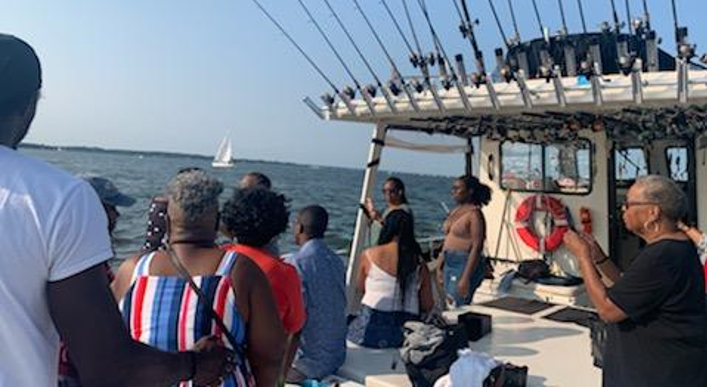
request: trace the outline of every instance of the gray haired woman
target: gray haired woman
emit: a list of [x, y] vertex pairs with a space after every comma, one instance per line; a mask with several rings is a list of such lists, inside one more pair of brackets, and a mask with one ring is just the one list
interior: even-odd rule
[[[206, 340], [213, 344], [220, 344], [234, 349], [238, 358], [232, 373], [223, 382], [230, 386], [276, 385], [278, 379], [279, 367], [283, 355], [285, 338], [267, 280], [261, 270], [250, 260], [237, 258], [235, 254], [222, 251], [215, 244], [218, 225], [219, 196], [223, 189], [222, 183], [201, 170], [191, 170], [177, 174], [167, 188], [168, 210], [168, 248], [164, 251], [156, 251], [133, 257], [121, 266], [113, 286], [114, 295], [120, 302], [120, 308], [127, 326], [134, 339], [164, 350], [187, 350]], [[200, 294], [191, 289], [186, 278], [182, 278], [173, 260], [180, 261], [200, 288]], [[213, 309], [227, 329], [227, 334], [217, 326], [208, 309]], [[229, 334], [235, 343], [227, 339]]]
[[707, 313], [705, 309], [704, 280], [695, 246], [677, 226], [678, 220], [683, 218], [687, 210], [686, 198], [680, 187], [671, 180], [662, 176], [650, 175], [637, 179], [628, 191], [623, 208], [623, 220], [627, 229], [641, 238], [647, 244], [622, 274], [590, 236], [567, 231], [564, 238], [565, 245], [578, 260], [588, 294], [600, 317], [609, 324], [606, 346], [604, 353], [603, 386], [707, 386], [707, 367], [703, 367], [707, 354]]

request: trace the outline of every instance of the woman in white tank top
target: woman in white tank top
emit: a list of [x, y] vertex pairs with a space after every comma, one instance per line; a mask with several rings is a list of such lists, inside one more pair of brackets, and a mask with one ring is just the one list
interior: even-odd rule
[[403, 343], [402, 326], [406, 321], [418, 319], [421, 312], [427, 312], [432, 309], [433, 303], [429, 273], [421, 259], [420, 248], [415, 240], [412, 217], [403, 210], [394, 210], [387, 216], [380, 235], [379, 245], [368, 249], [363, 252], [357, 280], [358, 289], [363, 293], [361, 314], [350, 324], [348, 339], [357, 344], [375, 348], [398, 347]]

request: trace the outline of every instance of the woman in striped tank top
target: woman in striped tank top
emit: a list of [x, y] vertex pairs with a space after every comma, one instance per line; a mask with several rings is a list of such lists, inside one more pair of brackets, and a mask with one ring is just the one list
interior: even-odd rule
[[215, 245], [218, 221], [218, 197], [223, 189], [222, 183], [200, 170], [191, 170], [178, 174], [170, 183], [167, 190], [168, 199], [169, 237], [173, 252], [179, 257], [213, 309], [221, 318], [237, 343], [237, 348], [233, 348], [207, 311], [203, 303], [180, 275], [167, 252], [158, 251], [134, 257], [121, 265], [113, 285], [114, 294], [119, 301], [124, 321], [134, 339], [162, 350], [179, 351], [191, 349], [201, 339], [211, 336], [218, 338], [226, 347], [235, 349], [238, 365], [233, 373], [223, 381], [222, 386], [273, 386], [277, 384], [284, 348], [285, 337], [267, 280], [259, 268], [247, 258], [233, 253], [225, 253]]

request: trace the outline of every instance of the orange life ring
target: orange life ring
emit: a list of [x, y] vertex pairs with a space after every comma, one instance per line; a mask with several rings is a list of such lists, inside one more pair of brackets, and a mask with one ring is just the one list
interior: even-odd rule
[[[555, 251], [563, 242], [563, 235], [569, 228], [565, 207], [559, 199], [546, 195], [534, 195], [524, 199], [518, 208], [515, 217], [515, 223], [516, 231], [524, 243], [535, 251], [541, 251], [541, 239], [543, 242], [542, 251], [547, 252]], [[535, 232], [532, 226], [532, 216], [535, 211], [547, 211], [552, 217], [553, 223], [551, 231], [547, 237], [539, 237]]]

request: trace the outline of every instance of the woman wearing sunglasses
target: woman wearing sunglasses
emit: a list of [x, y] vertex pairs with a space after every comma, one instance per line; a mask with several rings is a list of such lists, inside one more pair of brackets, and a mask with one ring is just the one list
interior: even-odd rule
[[394, 177], [390, 177], [383, 183], [382, 194], [386, 204], [386, 209], [381, 213], [375, 207], [372, 198], [367, 198], [365, 204], [366, 213], [371, 221], [371, 225], [370, 240], [372, 245], [378, 245], [382, 226], [390, 213], [396, 210], [402, 210], [411, 216], [413, 215], [405, 192], [405, 186], [401, 179]]
[[704, 281], [695, 245], [677, 226], [678, 220], [685, 217], [687, 210], [687, 201], [682, 189], [670, 179], [654, 174], [637, 179], [629, 190], [623, 208], [623, 221], [627, 229], [643, 240], [646, 244], [627, 268], [622, 272], [589, 235], [568, 231], [564, 237], [565, 246], [577, 258], [589, 298], [602, 320], [608, 323], [603, 369], [603, 383], [605, 387], [620, 386], [707, 386], [707, 367], [703, 367], [707, 354], [707, 314], [705, 310]]

